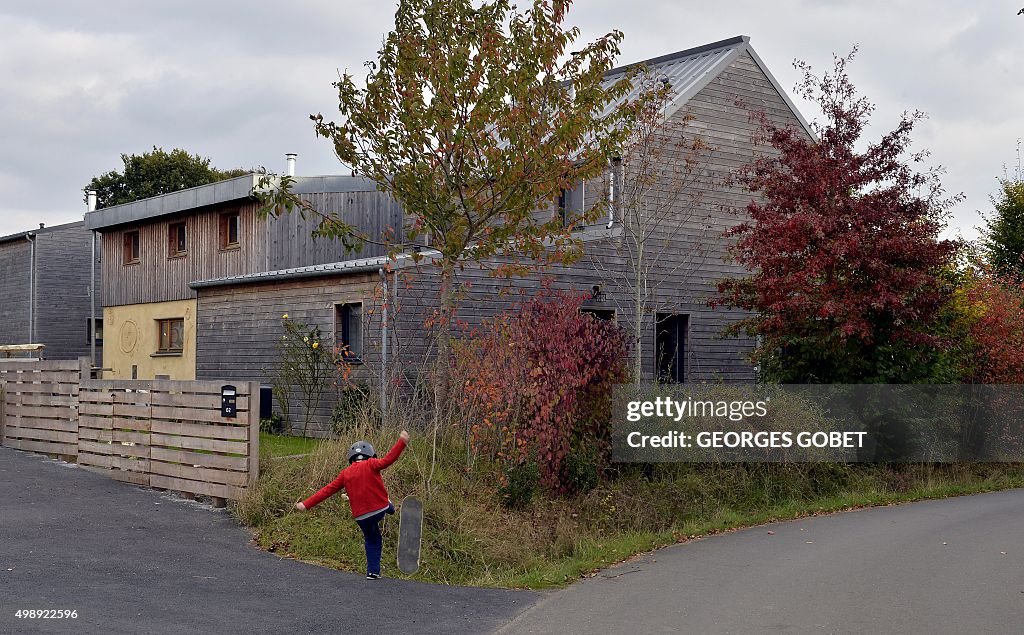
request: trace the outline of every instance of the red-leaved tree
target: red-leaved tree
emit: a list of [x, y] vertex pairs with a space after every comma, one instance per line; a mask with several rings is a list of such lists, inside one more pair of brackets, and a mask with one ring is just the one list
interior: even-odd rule
[[945, 198], [935, 170], [920, 172], [913, 167], [926, 153], [909, 153], [910, 135], [923, 113], [904, 113], [895, 129], [860, 150], [858, 146], [874, 106], [856, 91], [846, 70], [857, 49], [844, 58], [836, 57], [833, 71], [818, 78], [804, 62], [794, 64], [804, 75], [796, 91], [819, 105], [825, 117], [823, 124], [812, 126], [818, 138], [813, 140], [802, 130], [778, 125], [761, 112], [754, 115], [762, 125], [759, 140], [775, 150], [743, 167], [736, 177], [757, 197], [745, 208], [750, 219], [727, 232], [737, 240], [732, 255], [751, 273], [747, 277], [720, 282], [718, 302], [756, 313], [735, 328], [763, 338], [757, 357], [766, 381], [828, 383], [930, 381], [941, 373], [941, 344], [930, 331], [950, 293], [937, 276], [957, 250], [956, 242], [938, 239], [948, 209], [959, 197]]
[[1008, 278], [1000, 279], [984, 272], [969, 279], [958, 293], [958, 303], [965, 318], [970, 341], [969, 365], [964, 380], [973, 383], [998, 384], [1024, 384], [1024, 283]]
[[580, 312], [585, 295], [545, 291], [513, 310], [487, 321], [482, 327], [456, 344], [455, 377], [461, 389], [459, 401], [471, 423], [469, 435], [474, 451], [488, 453], [508, 466], [536, 460], [543, 484], [553, 491], [566, 491], [562, 467], [575, 442], [583, 442], [607, 460], [610, 450], [610, 402], [612, 385], [627, 380], [627, 336], [612, 323]]

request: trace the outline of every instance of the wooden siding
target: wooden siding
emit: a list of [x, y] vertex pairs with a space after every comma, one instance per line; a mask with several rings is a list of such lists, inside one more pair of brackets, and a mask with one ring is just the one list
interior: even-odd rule
[[[324, 238], [314, 238], [312, 234], [319, 224], [319, 217], [311, 216], [303, 217], [295, 212], [271, 219], [267, 222], [267, 255], [266, 270], [270, 271], [382, 255], [387, 251], [381, 246], [368, 241], [359, 252], [347, 252], [341, 242]], [[380, 241], [386, 232], [400, 240], [403, 236], [403, 213], [401, 205], [390, 195], [375, 191], [363, 192], [306, 194], [302, 197], [318, 210], [335, 214], [340, 221], [353, 225], [371, 241]]]
[[[87, 324], [90, 312], [90, 264], [92, 232], [84, 228], [84, 223], [79, 222], [34, 231], [36, 248], [35, 265], [34, 342], [46, 345], [43, 354], [46, 359], [76, 360], [89, 352]], [[30, 244], [23, 238], [0, 243], [0, 301], [0, 344], [29, 344], [29, 274]], [[96, 277], [98, 290], [101, 271], [97, 268]], [[97, 302], [97, 313], [101, 316], [101, 308]]]
[[0, 269], [3, 273], [0, 279], [0, 344], [24, 344], [29, 343], [29, 272], [30, 246], [27, 240], [21, 239], [0, 243]]
[[[103, 306], [114, 306], [195, 298], [197, 294], [187, 285], [196, 280], [243, 274], [263, 270], [266, 262], [263, 220], [258, 218], [256, 202], [228, 205], [180, 215], [171, 216], [146, 224], [128, 226], [103, 234], [103, 294]], [[235, 210], [240, 213], [239, 246], [233, 249], [220, 249], [220, 215]], [[169, 225], [180, 222], [186, 222], [187, 253], [183, 256], [169, 257]], [[140, 258], [137, 264], [124, 264], [124, 234], [131, 231], [140, 231]]]

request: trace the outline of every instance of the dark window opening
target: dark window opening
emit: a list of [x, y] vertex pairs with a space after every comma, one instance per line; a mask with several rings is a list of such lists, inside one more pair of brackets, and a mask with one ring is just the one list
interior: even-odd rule
[[239, 247], [240, 217], [239, 212], [231, 212], [220, 215], [220, 243], [221, 249], [235, 249]]
[[124, 264], [132, 264], [140, 262], [140, 232], [136, 230], [127, 232], [123, 236], [123, 260]]
[[594, 317], [599, 320], [614, 322], [616, 313], [614, 309], [590, 308], [585, 307], [580, 309], [581, 313], [592, 315]]
[[169, 257], [181, 256], [187, 254], [186, 233], [186, 225], [183, 221], [179, 223], [174, 223], [169, 226]]
[[158, 328], [158, 353], [181, 353], [183, 350], [184, 334], [184, 319], [181, 318], [157, 320]]
[[362, 321], [362, 303], [349, 303], [347, 304], [339, 304], [335, 306], [335, 344], [342, 359], [349, 363], [361, 363], [363, 352]]
[[582, 182], [570, 190], [561, 190], [558, 199], [558, 208], [557, 212], [561, 219], [563, 226], [567, 227], [571, 224], [580, 222], [584, 216], [585, 206], [584, 196], [585, 194], [585, 182]]
[[87, 317], [87, 338], [86, 343], [90, 344], [95, 340], [96, 344], [102, 344], [103, 338], [103, 318], [95, 318], [95, 328], [91, 328], [91, 319]]
[[685, 360], [688, 329], [688, 315], [682, 315], [658, 313], [656, 317], [656, 340], [655, 344], [657, 380], [663, 383], [684, 383], [686, 374]]

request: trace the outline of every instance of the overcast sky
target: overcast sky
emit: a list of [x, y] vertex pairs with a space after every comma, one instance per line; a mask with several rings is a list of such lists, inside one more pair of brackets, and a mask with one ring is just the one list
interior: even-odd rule
[[[233, 1], [105, 0], [101, 3], [0, 0], [0, 235], [80, 219], [84, 210], [81, 189], [95, 175], [121, 167], [120, 154], [179, 147], [211, 158], [215, 166], [282, 170], [285, 152], [297, 152], [299, 175], [342, 173], [328, 143], [313, 136], [309, 113], [335, 114], [337, 103], [331, 83], [344, 68], [362, 74], [363, 61], [374, 58], [382, 37], [392, 26], [393, 6], [390, 2], [353, 0]], [[714, 2], [673, 0], [578, 0], [568, 21], [581, 27], [586, 40], [617, 27], [626, 33], [620, 63], [629, 63], [741, 34], [751, 36], [752, 44], [790, 94], [798, 77], [791, 64], [798, 57], [823, 70], [830, 66], [832, 52], [845, 53], [857, 42], [862, 50], [850, 73], [859, 89], [878, 104], [871, 131], [874, 137], [894, 126], [901, 111], [920, 108], [931, 116], [915, 135], [915, 149], [930, 148], [933, 162], [946, 167], [945, 186], [968, 197], [956, 210], [952, 225], [971, 238], [1005, 165], [1015, 162], [1015, 143], [1024, 133], [1024, 17], [1016, 15], [1024, 0], [917, 0], [795, 0]], [[819, 118], [814, 106], [796, 101], [807, 119]]]

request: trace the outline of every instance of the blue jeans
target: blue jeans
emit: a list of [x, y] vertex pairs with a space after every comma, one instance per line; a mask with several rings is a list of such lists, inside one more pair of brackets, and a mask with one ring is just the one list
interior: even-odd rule
[[367, 562], [367, 574], [373, 574], [380, 575], [381, 571], [382, 541], [383, 542], [380, 528], [380, 524], [388, 510], [384, 510], [366, 518], [356, 521], [363, 533], [365, 550]]

